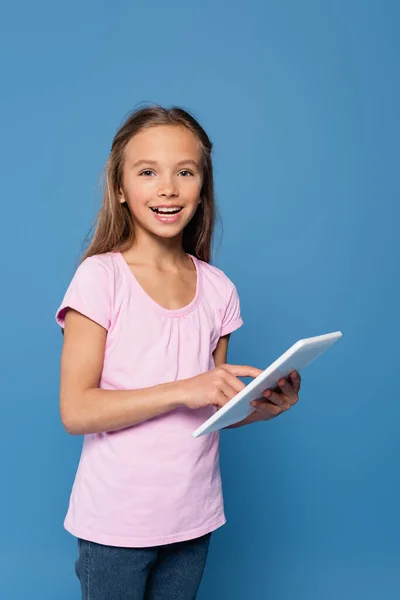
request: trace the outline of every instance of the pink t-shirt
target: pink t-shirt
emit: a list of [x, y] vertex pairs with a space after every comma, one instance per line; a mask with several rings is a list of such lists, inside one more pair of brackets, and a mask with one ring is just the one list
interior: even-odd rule
[[[196, 410], [179, 408], [120, 431], [86, 434], [65, 520], [65, 528], [75, 536], [102, 544], [130, 547], [146, 547], [182, 541], [201, 536], [223, 525], [225, 520], [219, 463], [219, 432], [193, 439], [192, 432], [215, 412], [212, 406]], [[112, 252], [88, 258], [78, 267], [56, 316], [57, 322], [63, 327], [66, 307], [71, 307], [98, 323], [107, 330], [105, 355], [100, 384], [101, 389], [116, 390], [133, 390], [195, 376], [214, 367], [213, 353], [220, 337], [242, 326], [238, 296], [235, 286], [222, 271], [192, 256], [197, 272], [197, 288], [194, 300], [183, 308], [172, 310], [161, 307], [143, 290], [120, 252]]]

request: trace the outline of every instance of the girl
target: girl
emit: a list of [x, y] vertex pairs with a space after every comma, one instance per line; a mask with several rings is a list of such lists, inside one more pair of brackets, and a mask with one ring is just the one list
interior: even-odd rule
[[[219, 464], [219, 437], [218, 432], [194, 439], [191, 434], [196, 428], [245, 386], [239, 377], [256, 377], [261, 371], [255, 367], [226, 364], [229, 335], [242, 325], [237, 289], [228, 277], [209, 262], [214, 222], [214, 194], [210, 139], [196, 120], [183, 109], [152, 106], [133, 112], [115, 136], [107, 166], [104, 198], [93, 239], [72, 280], [55, 318], [64, 331], [61, 365], [60, 408], [62, 421], [68, 433], [85, 436], [64, 527], [79, 539], [76, 569], [84, 600], [186, 600], [195, 599], [205, 564], [211, 533], [225, 523]], [[238, 426], [275, 417], [297, 402], [301, 378], [295, 371], [275, 389], [266, 391], [264, 398], [252, 404], [256, 410]]]

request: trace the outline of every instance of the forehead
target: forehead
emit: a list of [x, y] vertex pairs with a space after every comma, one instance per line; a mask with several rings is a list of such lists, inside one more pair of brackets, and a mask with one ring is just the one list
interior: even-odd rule
[[157, 125], [142, 130], [132, 137], [128, 143], [125, 150], [125, 156], [130, 160], [148, 159], [162, 162], [167, 159], [171, 160], [181, 160], [191, 158], [195, 160], [199, 159], [201, 155], [201, 146], [197, 136], [184, 126], [168, 125]]

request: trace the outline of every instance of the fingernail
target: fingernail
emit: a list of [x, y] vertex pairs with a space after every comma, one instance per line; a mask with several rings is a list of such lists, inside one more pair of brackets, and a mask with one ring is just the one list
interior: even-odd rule
[[271, 395], [271, 393], [269, 390], [265, 392], [265, 396], [268, 397], [272, 396]]

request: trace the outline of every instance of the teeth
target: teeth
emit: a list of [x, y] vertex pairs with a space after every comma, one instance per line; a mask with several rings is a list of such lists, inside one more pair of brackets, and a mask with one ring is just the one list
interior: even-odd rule
[[158, 214], [166, 214], [164, 215], [171, 214], [175, 214], [179, 212], [183, 208], [181, 207], [161, 208], [152, 207], [151, 209], [152, 211], [157, 213]]

